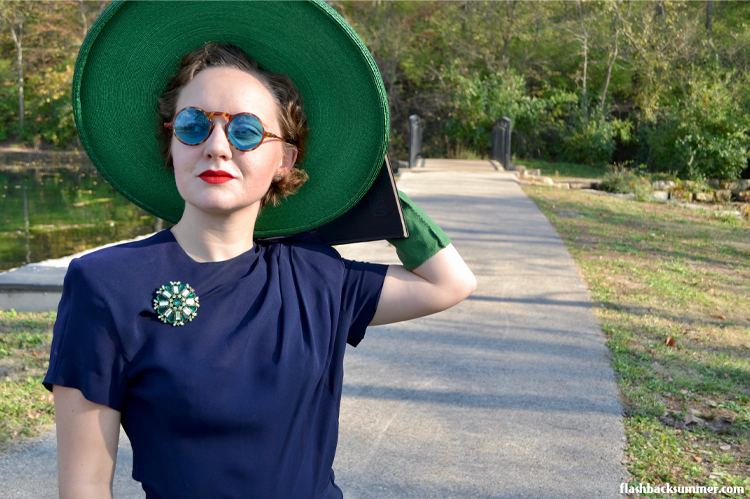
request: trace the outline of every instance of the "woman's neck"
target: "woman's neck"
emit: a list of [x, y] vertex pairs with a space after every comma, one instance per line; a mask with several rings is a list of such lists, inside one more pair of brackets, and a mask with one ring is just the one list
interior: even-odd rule
[[196, 209], [188, 204], [180, 221], [170, 229], [175, 239], [183, 250], [193, 259], [198, 262], [215, 262], [229, 260], [246, 252], [253, 247], [253, 238], [254, 226], [257, 215], [257, 210], [244, 210], [228, 214], [215, 215]]

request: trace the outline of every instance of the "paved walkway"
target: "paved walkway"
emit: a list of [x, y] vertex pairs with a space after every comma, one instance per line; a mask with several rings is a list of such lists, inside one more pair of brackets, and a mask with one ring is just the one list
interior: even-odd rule
[[[333, 468], [346, 499], [477, 498], [619, 498], [619, 485], [627, 476], [622, 460], [625, 441], [616, 387], [603, 335], [590, 309], [589, 295], [574, 263], [552, 227], [509, 173], [496, 171], [488, 162], [448, 163], [428, 160], [425, 169], [404, 172], [397, 184], [444, 228], [479, 280], [476, 294], [458, 306], [437, 315], [403, 323], [370, 328], [359, 348], [347, 350], [339, 448]], [[54, 436], [48, 436], [0, 460], [0, 498], [56, 498], [54, 471]], [[344, 257], [396, 264], [395, 252], [385, 241], [339, 247]], [[119, 466], [115, 497], [143, 497], [132, 480], [127, 479], [128, 461]], [[129, 460], [129, 447], [122, 443], [119, 460]]]

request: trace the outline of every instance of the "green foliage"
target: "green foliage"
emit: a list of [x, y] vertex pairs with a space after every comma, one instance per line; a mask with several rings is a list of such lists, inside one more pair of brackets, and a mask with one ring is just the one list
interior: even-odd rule
[[[70, 148], [76, 144], [76, 132], [72, 114], [71, 95], [71, 83], [76, 57], [83, 35], [93, 20], [108, 2], [0, 2], [0, 79], [3, 83], [0, 87], [0, 140], [10, 139], [22, 145], [38, 148]], [[23, 74], [23, 120], [20, 115], [19, 95], [19, 68]], [[18, 53], [22, 55], [19, 67]]]
[[653, 195], [653, 188], [650, 179], [645, 172], [645, 169], [643, 165], [633, 168], [627, 168], [622, 165], [613, 165], [608, 167], [602, 183], [602, 187], [605, 191], [615, 193], [630, 193], [635, 194], [637, 200], [644, 201]]
[[573, 126], [567, 129], [562, 136], [561, 158], [566, 161], [588, 164], [598, 164], [610, 162], [615, 148], [614, 129], [609, 121], [590, 119], [578, 115], [573, 120]]
[[579, 95], [558, 89], [549, 89], [538, 96], [532, 96], [528, 92], [525, 79], [511, 69], [498, 73], [466, 75], [460, 71], [458, 62], [454, 61], [445, 79], [453, 85], [451, 108], [445, 130], [456, 142], [466, 144], [478, 154], [487, 155], [491, 145], [491, 133], [494, 121], [507, 115], [512, 121], [513, 133], [512, 137], [513, 153], [520, 157], [552, 157], [561, 161], [594, 165], [601, 165], [611, 162], [617, 136], [624, 143], [630, 142], [632, 125], [629, 121], [614, 118], [597, 108], [589, 113], [582, 110]]
[[[385, 76], [395, 124], [405, 129], [406, 115], [416, 113], [424, 118], [426, 147], [432, 152], [472, 151], [479, 156], [488, 155], [491, 127], [496, 119], [509, 115], [513, 120], [513, 151], [516, 157], [553, 159], [600, 165], [616, 159], [647, 163], [652, 171], [672, 172], [683, 176], [736, 177], [738, 165], [745, 161], [746, 122], [750, 113], [750, 87], [741, 75], [750, 73], [750, 3], [722, 2], [714, 5], [710, 34], [706, 32], [706, 4], [680, 1], [667, 4], [652, 2], [549, 2], [541, 4], [506, 2], [443, 2], [406, 3], [334, 2], [335, 7], [357, 23]], [[707, 78], [697, 78], [693, 68], [711, 68]], [[714, 76], [733, 74], [731, 86]], [[715, 100], [716, 89], [733, 98]], [[389, 28], [374, 29], [368, 23]]]
[[[17, 93], [14, 94], [13, 90], [17, 90], [17, 86], [11, 86], [7, 85], [0, 85], [0, 141], [7, 139], [11, 131], [11, 124], [15, 121], [18, 110], [18, 102]], [[13, 81], [14, 77], [14, 71], [10, 60], [4, 59], [0, 59], [0, 81], [5, 82]]]
[[565, 161], [594, 165], [598, 165], [610, 163], [615, 149], [615, 138], [619, 137], [623, 143], [629, 142], [631, 137], [631, 122], [614, 118], [597, 109], [589, 115], [580, 110], [574, 113], [568, 123], [560, 129], [559, 158]]
[[[387, 94], [392, 126], [390, 150], [395, 159], [406, 157], [409, 115], [421, 115], [424, 127], [423, 145], [426, 156], [488, 156], [493, 122], [506, 115], [513, 120], [512, 145], [514, 156], [600, 165], [617, 160], [648, 164], [651, 171], [670, 172], [686, 177], [733, 178], [747, 163], [750, 137], [750, 2], [715, 2], [709, 34], [706, 29], [707, 12], [705, 2], [491, 2], [352, 2], [335, 0], [330, 2], [352, 25], [368, 47], [380, 71]], [[70, 83], [76, 55], [84, 34], [108, 2], [0, 2], [0, 141], [15, 141], [28, 146], [71, 148], [77, 144], [70, 102]], [[20, 130], [16, 57], [17, 49], [8, 24], [23, 17], [23, 55], [25, 108], [24, 127]]]
[[[570, 116], [574, 116], [579, 105], [579, 98], [575, 93], [555, 88], [550, 88], [543, 92], [539, 98], [544, 104], [535, 120], [515, 125], [516, 129], [515, 141], [511, 142], [514, 153], [520, 156], [547, 158], [555, 157], [558, 161], [566, 161], [565, 157], [559, 155], [556, 146], [569, 129]], [[573, 163], [583, 163], [585, 162], [573, 161]]]
[[445, 129], [455, 140], [466, 144], [480, 154], [486, 154], [490, 149], [492, 127], [496, 120], [505, 116], [510, 117], [516, 130], [522, 129], [525, 133], [538, 123], [544, 111], [545, 105], [544, 101], [526, 95], [524, 79], [511, 70], [483, 75], [476, 74], [466, 75], [459, 71], [457, 61], [453, 65], [446, 74], [446, 80], [453, 85], [452, 106]]
[[705, 192], [709, 192], [711, 189], [707, 182], [704, 176], [699, 175], [693, 180], [681, 180], [679, 179], [676, 181], [677, 185], [677, 191], [681, 190], [684, 192], [694, 194]]
[[[750, 142], [750, 116], [742, 104], [742, 99], [732, 88], [733, 74], [727, 74], [723, 79], [707, 74], [700, 74], [691, 79], [680, 97], [669, 103], [655, 121], [643, 124], [641, 134], [647, 152], [646, 156], [649, 164], [655, 170], [671, 170], [683, 177], [693, 179], [704, 178], [735, 179], [747, 165]], [[748, 80], [745, 76], [737, 88], [747, 93]]]
[[74, 61], [70, 63], [47, 69], [44, 73], [30, 77], [28, 81], [31, 91], [26, 104], [36, 117], [32, 120], [27, 120], [26, 125], [20, 136], [25, 140], [34, 144], [44, 141], [57, 147], [63, 147], [74, 143], [76, 132], [72, 110], [71, 93], [70, 89], [72, 82]]

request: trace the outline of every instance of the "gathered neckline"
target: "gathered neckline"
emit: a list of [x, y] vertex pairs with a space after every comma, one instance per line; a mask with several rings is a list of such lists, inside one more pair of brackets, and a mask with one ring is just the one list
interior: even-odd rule
[[206, 266], [213, 265], [228, 264], [244, 260], [246, 258], [250, 257], [254, 259], [259, 253], [259, 245], [253, 240], [253, 247], [246, 251], [230, 259], [219, 261], [200, 262], [191, 257], [181, 246], [174, 236], [174, 235], [168, 227], [162, 231], [171, 242], [174, 243], [178, 250], [178, 253], [182, 255], [183, 259], [187, 260], [193, 264], [197, 265]]

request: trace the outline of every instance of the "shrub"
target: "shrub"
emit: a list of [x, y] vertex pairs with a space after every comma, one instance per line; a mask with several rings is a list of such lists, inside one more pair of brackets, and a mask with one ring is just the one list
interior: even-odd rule
[[706, 177], [699, 175], [692, 180], [677, 180], [677, 189], [687, 193], [696, 194], [704, 192], [708, 192], [712, 190], [711, 189], [707, 182]]
[[645, 201], [653, 195], [653, 189], [650, 178], [645, 173], [645, 168], [643, 165], [633, 168], [628, 168], [622, 165], [609, 165], [606, 173], [602, 181], [602, 187], [604, 191], [615, 193], [630, 193], [635, 194], [637, 200]]
[[496, 120], [505, 116], [511, 118], [513, 128], [517, 130], [524, 121], [533, 121], [543, 107], [543, 103], [526, 95], [524, 78], [510, 70], [500, 73], [466, 75], [457, 70], [459, 64], [455, 63], [446, 73], [446, 79], [453, 85], [451, 109], [448, 114], [449, 120], [445, 126], [446, 132], [459, 143], [463, 143], [482, 156], [490, 151], [492, 128]]
[[684, 178], [697, 179], [701, 177], [728, 179], [737, 178], [747, 164], [750, 145], [750, 118], [733, 92], [731, 82], [732, 74], [723, 77], [695, 76], [688, 84], [682, 97], [667, 105], [654, 121], [643, 124], [640, 133], [646, 150], [644, 155], [650, 167], [658, 171], [672, 170]]
[[69, 63], [64, 63], [56, 67], [47, 68], [43, 73], [30, 75], [27, 79], [29, 89], [27, 102], [28, 112], [33, 113], [33, 119], [27, 119], [24, 131], [20, 137], [29, 142], [37, 143], [41, 140], [58, 148], [64, 147], [74, 142], [76, 131], [73, 115], [70, 89], [73, 75], [73, 65]]
[[578, 99], [574, 94], [560, 90], [553, 90], [542, 96], [532, 96], [527, 93], [525, 79], [510, 69], [504, 72], [485, 74], [472, 73], [469, 77], [458, 69], [459, 64], [455, 63], [446, 73], [446, 80], [453, 86], [452, 97], [445, 132], [459, 144], [474, 150], [478, 155], [486, 155], [490, 152], [492, 128], [497, 119], [507, 116], [512, 120], [512, 148], [514, 155], [521, 157], [543, 157], [548, 155], [548, 136], [563, 127], [565, 117], [577, 106]]
[[553, 158], [563, 161], [593, 165], [599, 165], [611, 162], [617, 138], [624, 143], [630, 143], [632, 127], [631, 122], [617, 119], [598, 108], [583, 112], [579, 96], [572, 92], [547, 88], [537, 95], [529, 95], [524, 78], [510, 69], [503, 72], [484, 74], [461, 71], [457, 61], [445, 73], [446, 80], [453, 88], [445, 131], [456, 142], [474, 150], [477, 154], [486, 155], [490, 152], [492, 127], [497, 119], [507, 115], [512, 121], [512, 151], [517, 157], [536, 158]]
[[6, 140], [10, 134], [17, 136], [20, 141], [38, 148], [42, 143], [52, 145], [60, 149], [75, 143], [76, 131], [73, 115], [70, 89], [73, 75], [73, 60], [64, 61], [56, 67], [46, 67], [40, 72], [28, 71], [24, 79], [24, 99], [25, 117], [23, 130], [20, 129], [18, 99], [18, 88], [14, 66], [7, 60], [0, 60], [0, 77], [11, 84], [0, 85], [0, 140]]
[[[18, 103], [17, 86], [13, 85], [0, 85], [0, 141], [7, 139], [11, 131], [10, 123], [18, 118], [13, 115], [18, 113]], [[10, 60], [4, 59], [0, 59], [0, 80], [9, 82], [14, 81], [14, 71]]]
[[571, 113], [575, 113], [579, 103], [578, 96], [573, 93], [558, 89], [548, 89], [535, 98], [537, 105], [534, 113], [528, 112], [520, 114], [513, 127], [512, 147], [514, 154], [520, 157], [550, 158], [553, 154], [554, 146], [560, 139], [560, 130], [566, 129], [566, 122]]
[[570, 122], [560, 129], [560, 136], [559, 159], [564, 161], [594, 165], [605, 164], [610, 162], [615, 149], [615, 137], [619, 135], [623, 142], [629, 142], [631, 126], [629, 122], [610, 117], [599, 110], [594, 110], [590, 116], [581, 111], [574, 113]]

